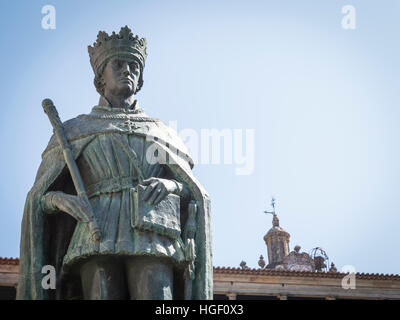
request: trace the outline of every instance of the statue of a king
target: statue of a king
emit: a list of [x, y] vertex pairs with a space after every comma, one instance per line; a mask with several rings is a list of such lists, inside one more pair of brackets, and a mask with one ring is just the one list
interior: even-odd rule
[[[157, 119], [147, 116], [138, 105], [135, 95], [143, 86], [143, 73], [146, 57], [146, 40], [133, 35], [127, 25], [117, 33], [100, 32], [94, 45], [88, 47], [91, 64], [95, 75], [94, 84], [100, 95], [99, 104], [88, 114], [84, 114], [65, 122], [63, 128], [87, 195], [99, 232], [94, 235], [91, 228], [92, 221], [83, 218], [88, 206], [77, 194], [62, 149], [54, 134], [42, 155], [42, 160], [33, 187], [28, 193], [24, 210], [21, 233], [19, 282], [17, 292], [18, 299], [212, 299], [212, 267], [210, 217], [210, 201], [207, 193], [192, 174], [193, 163], [183, 142], [176, 132]], [[55, 271], [55, 289], [50, 289], [43, 284], [45, 266], [53, 266]]]

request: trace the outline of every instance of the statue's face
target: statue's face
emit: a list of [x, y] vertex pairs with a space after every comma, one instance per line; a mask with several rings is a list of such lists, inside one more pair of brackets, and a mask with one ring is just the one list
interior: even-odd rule
[[124, 97], [128, 97], [132, 95], [136, 92], [139, 81], [140, 73], [140, 67], [139, 63], [135, 61], [118, 58], [114, 58], [108, 62], [104, 70], [103, 75], [103, 79], [105, 84], [104, 89], [105, 96], [111, 95], [116, 96]]

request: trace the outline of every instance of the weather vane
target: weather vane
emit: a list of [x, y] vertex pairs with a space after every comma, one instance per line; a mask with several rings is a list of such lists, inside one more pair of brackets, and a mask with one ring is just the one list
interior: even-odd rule
[[264, 211], [264, 213], [269, 213], [275, 215], [275, 199], [273, 196], [271, 199], [271, 205], [273, 209], [273, 211], [269, 212], [271, 211]]

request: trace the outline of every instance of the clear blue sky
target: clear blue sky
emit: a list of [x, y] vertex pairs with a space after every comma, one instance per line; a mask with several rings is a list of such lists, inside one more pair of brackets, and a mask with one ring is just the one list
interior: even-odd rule
[[[273, 1], [95, 1], [23, 1], [1, 1], [0, 13], [2, 24], [0, 31], [1, 84], [0, 135], [3, 149], [0, 159], [0, 257], [15, 257], [19, 255], [20, 226], [26, 194], [32, 186], [42, 153], [51, 134], [51, 127], [41, 108], [42, 98], [53, 98], [63, 120], [88, 112], [98, 101], [86, 46], [95, 42], [98, 30], [116, 31], [128, 24], [136, 34], [147, 37], [149, 54], [144, 76], [144, 86], [137, 99], [146, 112], [167, 122], [173, 120], [178, 121], [178, 129], [255, 129], [255, 165], [253, 174], [241, 177], [235, 174], [235, 165], [198, 164], [193, 171], [211, 195], [214, 266], [238, 266], [242, 259], [251, 267], [256, 267], [259, 255], [267, 253], [263, 237], [271, 226], [271, 217], [262, 212], [269, 208], [270, 196], [275, 195], [281, 226], [291, 234], [290, 248], [299, 243], [306, 252], [317, 246], [323, 247], [339, 269], [344, 265], [353, 265], [358, 272], [400, 273], [399, 233], [400, 217], [399, 89], [400, 65], [399, 27], [400, 1], [277, 0]], [[56, 7], [56, 30], [41, 29], [41, 9], [46, 3]], [[356, 30], [343, 30], [341, 8], [348, 3], [356, 7]]]

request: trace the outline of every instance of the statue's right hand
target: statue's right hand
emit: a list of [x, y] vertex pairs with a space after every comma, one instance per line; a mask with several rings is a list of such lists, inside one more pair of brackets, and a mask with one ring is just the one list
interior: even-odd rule
[[66, 213], [72, 216], [77, 220], [83, 222], [91, 222], [93, 213], [92, 215], [90, 204], [87, 204], [84, 200], [77, 196], [64, 193], [65, 192], [55, 192], [52, 196], [51, 201], [53, 206], [57, 207], [57, 209]]

